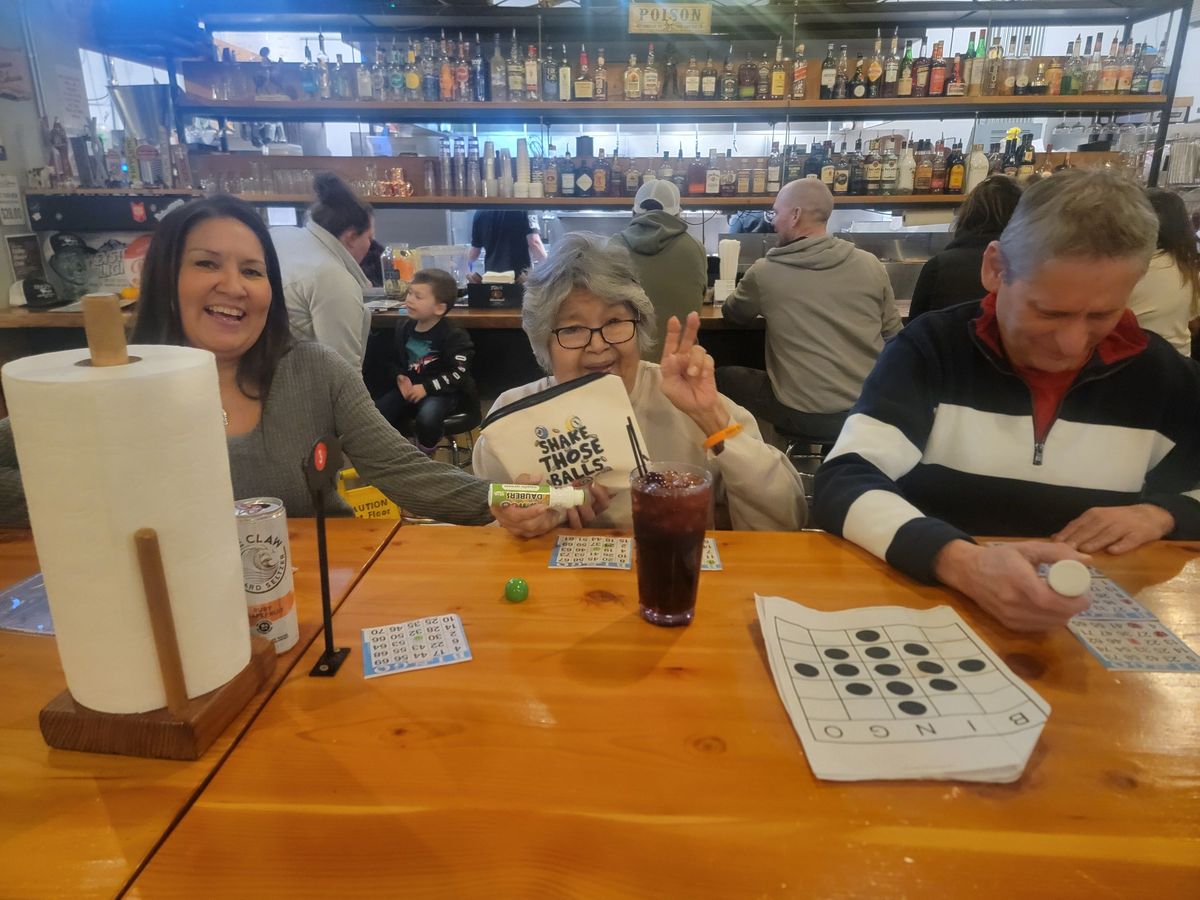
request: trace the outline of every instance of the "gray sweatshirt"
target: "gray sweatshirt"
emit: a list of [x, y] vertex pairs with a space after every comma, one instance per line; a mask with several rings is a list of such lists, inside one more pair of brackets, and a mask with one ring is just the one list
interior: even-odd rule
[[[365, 482], [375, 486], [407, 512], [457, 524], [484, 524], [491, 521], [485, 483], [450, 465], [431, 461], [400, 435], [381, 417], [356, 371], [335, 352], [317, 343], [298, 343], [279, 363], [258, 425], [252, 432], [227, 439], [235, 498], [269, 496], [281, 498], [290, 517], [316, 515], [300, 466], [318, 437], [332, 432], [342, 439], [344, 452]], [[0, 526], [28, 526], [28, 517], [9, 418], [0, 420]], [[350, 515], [350, 509], [335, 493], [327, 499], [327, 510], [334, 515]]]
[[723, 307], [723, 317], [737, 323], [747, 323], [760, 315], [766, 320], [766, 367], [776, 398], [784, 405], [801, 412], [836, 413], [848, 410], [856, 401], [886, 339], [899, 332], [901, 325], [887, 272], [876, 257], [831, 234], [803, 238], [771, 250], [751, 266]]

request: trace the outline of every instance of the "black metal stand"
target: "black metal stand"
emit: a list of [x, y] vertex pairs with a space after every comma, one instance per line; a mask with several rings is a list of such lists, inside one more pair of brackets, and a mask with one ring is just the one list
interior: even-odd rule
[[332, 483], [341, 457], [340, 441], [333, 437], [324, 437], [316, 442], [304, 466], [307, 480], [312, 493], [316, 512], [318, 559], [322, 599], [323, 626], [325, 642], [324, 651], [310, 672], [310, 677], [331, 677], [336, 674], [348, 656], [351, 648], [338, 648], [334, 645], [332, 612], [328, 568], [327, 545], [325, 522], [325, 492]]

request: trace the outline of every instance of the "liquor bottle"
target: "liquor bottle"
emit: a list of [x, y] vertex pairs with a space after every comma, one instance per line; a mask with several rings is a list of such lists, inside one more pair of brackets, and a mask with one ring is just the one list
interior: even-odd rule
[[700, 86], [701, 98], [704, 100], [713, 100], [717, 99], [719, 87], [719, 74], [713, 63], [711, 52], [707, 57], [705, 66], [701, 74], [700, 81]]
[[1019, 157], [1017, 151], [1017, 142], [1015, 138], [1008, 138], [1006, 142], [1005, 150], [1000, 165], [1000, 170], [1002, 174], [1011, 177], [1017, 177], [1019, 166]]
[[1136, 66], [1135, 54], [1140, 55], [1141, 51], [1131, 42], [1127, 42], [1121, 57], [1116, 92], [1120, 94], [1130, 94], [1132, 90], [1132, 81]]
[[470, 61], [471, 79], [471, 99], [476, 102], [486, 102], [487, 98], [488, 82], [485, 60], [483, 56], [482, 44], [479, 33], [476, 31], [475, 38], [474, 52]]
[[850, 158], [850, 173], [849, 194], [856, 196], [865, 195], [867, 186], [866, 171], [866, 161], [862, 153], [862, 143], [861, 139], [856, 139], [854, 151]]
[[719, 195], [726, 197], [736, 196], [737, 180], [737, 168], [732, 157], [732, 150], [727, 150], [725, 156], [719, 160], [720, 166], [720, 182]]
[[857, 56], [853, 75], [847, 86], [847, 96], [854, 99], [861, 99], [866, 97], [867, 93], [867, 87], [864, 69], [864, 58], [862, 53], [858, 53]]
[[629, 101], [642, 99], [642, 72], [635, 53], [631, 53], [628, 64], [624, 73], [624, 98]]
[[839, 57], [836, 65], [835, 78], [832, 88], [832, 99], [846, 99], [848, 95], [849, 71], [848, 73], [849, 64], [847, 54], [847, 47], [843, 44], [840, 49]]
[[771, 151], [767, 165], [767, 192], [771, 194], [777, 193], [781, 187], [783, 175], [783, 158], [780, 152], [778, 142], [772, 142]]
[[913, 88], [913, 69], [912, 40], [906, 40], [904, 55], [900, 62], [896, 96], [904, 98], [912, 97]]
[[[1075, 57], [1075, 41], [1068, 41], [1066, 55], [1062, 64], [1059, 85], [1059, 94], [1065, 96], [1073, 94], [1073, 69]], [[1053, 66], [1047, 72], [1048, 82], [1053, 76]]]
[[1003, 96], [1011, 96], [1015, 93], [1018, 69], [1020, 65], [1020, 60], [1017, 54], [1017, 35], [1010, 35], [1008, 49], [1002, 61], [1001, 81], [999, 94]]
[[562, 56], [557, 70], [558, 97], [559, 101], [568, 101], [572, 99], [574, 79], [565, 44], [561, 44]]
[[[739, 196], [748, 196], [751, 192], [752, 170], [747, 164], [741, 164], [737, 165], [736, 186], [735, 194]], [[749, 162], [744, 160], [743, 163]]]
[[846, 151], [846, 144], [843, 140], [840, 152], [837, 157], [835, 166], [832, 193], [843, 196], [847, 195], [849, 191], [851, 172], [851, 166], [850, 159]]
[[972, 151], [966, 163], [966, 179], [964, 193], [969, 193], [987, 178], [989, 173], [989, 159], [983, 152], [983, 144], [973, 144]]
[[364, 53], [356, 71], [356, 93], [359, 100], [369, 100], [376, 99], [374, 91], [373, 71]]
[[1003, 79], [1003, 65], [1004, 61], [1001, 38], [997, 36], [993, 38], [992, 43], [988, 50], [985, 62], [983, 94], [987, 96], [997, 96], [1002, 89]]
[[661, 85], [660, 74], [655, 61], [654, 46], [651, 42], [649, 46], [646, 64], [643, 70], [641, 83], [642, 99], [647, 100], [656, 100], [660, 99]]
[[548, 43], [546, 54], [542, 61], [542, 98], [547, 101], [553, 101], [559, 99], [559, 82], [558, 63], [554, 56], [553, 45]]
[[866, 61], [864, 65], [864, 71], [866, 83], [866, 97], [871, 98], [877, 98], [883, 95], [884, 59], [882, 52], [882, 43], [881, 32], [878, 27], [872, 54]]
[[1017, 177], [1025, 182], [1033, 176], [1035, 169], [1035, 153], [1032, 142], [1034, 136], [1029, 132], [1022, 134], [1018, 160]]
[[702, 196], [706, 193], [707, 175], [707, 167], [701, 156], [698, 147], [694, 158], [689, 165], [687, 171], [686, 192], [687, 196]]
[[767, 52], [763, 51], [761, 59], [756, 68], [755, 91], [754, 99], [761, 100], [769, 99], [771, 83], [771, 64], [768, 59]]
[[688, 172], [688, 168], [684, 162], [682, 148], [682, 143], [679, 144], [678, 155], [671, 179], [679, 191], [681, 196], [687, 194]]
[[832, 140], [827, 140], [821, 152], [821, 184], [829, 188], [829, 192], [833, 192], [833, 184], [838, 172], [838, 161], [835, 160], [834, 156]]
[[898, 171], [898, 159], [893, 149], [894, 145], [893, 138], [884, 138], [881, 161], [881, 194], [886, 195], [893, 195], [897, 193]]
[[507, 79], [507, 65], [502, 54], [500, 34], [496, 32], [495, 37], [494, 51], [489, 63], [489, 89], [491, 102], [508, 102]]
[[388, 77], [390, 100], [414, 102], [424, 100], [436, 102], [438, 95], [437, 75], [432, 54], [425, 54], [418, 64], [416, 48], [410, 39], [402, 57], [400, 51], [393, 47], [392, 60]]
[[1037, 71], [1033, 79], [1028, 86], [1026, 93], [1030, 95], [1041, 96], [1047, 95], [1049, 91], [1048, 79], [1045, 62], [1039, 62], [1037, 65]]
[[1169, 74], [1169, 67], [1166, 62], [1166, 47], [1165, 42], [1159, 49], [1154, 62], [1150, 69], [1148, 76], [1147, 93], [1151, 95], [1158, 95], [1164, 93], [1166, 80]]
[[929, 81], [931, 61], [926, 55], [926, 39], [923, 38], [920, 55], [913, 63], [913, 85], [912, 96], [917, 99], [929, 96]]
[[[307, 99], [313, 99], [317, 94], [316, 68], [309, 45], [306, 39], [304, 50], [305, 61], [300, 65], [301, 88]], [[131, 165], [129, 170], [133, 172], [135, 167]]]
[[704, 194], [708, 196], [716, 196], [720, 194], [721, 180], [721, 169], [718, 160], [716, 149], [710, 149], [708, 163], [705, 173], [705, 177]]
[[947, 159], [942, 140], [939, 140], [931, 154], [930, 193], [939, 194], [944, 193], [947, 176]]
[[350, 76], [350, 70], [344, 63], [341, 54], [336, 54], [336, 63], [333, 75], [333, 91], [335, 96], [341, 99], [353, 99], [355, 95], [355, 86]]
[[1150, 71], [1145, 61], [1146, 44], [1144, 43], [1135, 51], [1135, 62], [1134, 73], [1131, 82], [1131, 94], [1142, 95], [1148, 93]]
[[898, 96], [898, 86], [900, 75], [901, 60], [898, 54], [898, 27], [897, 25], [891, 41], [890, 49], [884, 62], [884, 68], [882, 92], [882, 96], [886, 98], [894, 98]]
[[662, 161], [657, 170], [656, 177], [661, 180], [668, 181], [673, 181], [674, 171], [670, 157], [669, 151], [664, 151]]
[[576, 168], [574, 160], [570, 158], [568, 150], [564, 148], [564, 153], [558, 164], [559, 188], [560, 196], [567, 197], [576, 196]]
[[469, 102], [473, 99], [471, 63], [469, 49], [469, 42], [463, 43], [460, 32], [459, 51], [455, 66], [455, 99], [459, 102]]
[[[758, 196], [766, 195], [766, 169], [765, 165], [757, 164], [753, 167], [751, 174], [751, 194]], [[762, 163], [760, 157], [755, 163]]]
[[986, 69], [986, 29], [981, 29], [975, 46], [974, 53], [966, 69], [967, 96], [981, 96], [983, 92]]
[[933, 153], [928, 147], [928, 141], [920, 143], [920, 149], [916, 156], [916, 164], [913, 183], [913, 193], [920, 195], [931, 193], [933, 172]]
[[668, 53], [660, 82], [659, 99], [679, 99], [681, 92], [679, 88], [677, 65], [672, 46], [668, 43]]
[[585, 101], [589, 100], [606, 101], [608, 94], [608, 76], [603, 47], [598, 50], [597, 67], [595, 73], [590, 72], [588, 55], [585, 46], [581, 44], [579, 60], [573, 91], [574, 99], [578, 101]]
[[738, 100], [753, 100], [757, 89], [758, 73], [758, 68], [751, 59], [750, 52], [746, 51], [745, 58], [738, 71]]
[[688, 100], [698, 100], [701, 96], [701, 73], [694, 54], [689, 57], [688, 65], [685, 71], [684, 84], [684, 98]]
[[790, 145], [784, 155], [783, 170], [781, 184], [786, 184], [804, 177], [807, 159], [798, 146]]
[[537, 47], [531, 43], [528, 47], [524, 68], [524, 98], [528, 101], [538, 101], [540, 97], [540, 62], [538, 58]]
[[945, 181], [944, 194], [961, 194], [965, 193], [966, 173], [966, 162], [960, 146], [955, 144], [946, 159]]
[[559, 193], [559, 185], [558, 164], [554, 155], [557, 149], [555, 145], [549, 144], [547, 155], [542, 167], [543, 191], [545, 197], [557, 197]]
[[1088, 94], [1100, 93], [1103, 66], [1102, 57], [1103, 32], [1099, 32], [1093, 44], [1090, 37], [1086, 54], [1087, 58], [1085, 73], [1083, 93]]
[[1062, 83], [1065, 69], [1061, 60], [1059, 57], [1052, 57], [1050, 62], [1045, 71], [1046, 90], [1043, 92], [1047, 95], [1056, 96], [1061, 94], [1062, 90]]
[[329, 64], [328, 58], [325, 53], [323, 32], [318, 32], [318, 41], [317, 70], [316, 74], [319, 99], [326, 100], [331, 99], [331, 84]]
[[598, 157], [595, 163], [592, 173], [594, 196], [609, 196], [612, 180], [612, 166], [605, 156], [605, 152], [602, 147], [598, 152]]
[[1099, 94], [1113, 94], [1117, 93], [1117, 87], [1121, 66], [1120, 52], [1117, 38], [1114, 36], [1107, 56], [1103, 58], [1101, 66], [1101, 73]]
[[1013, 96], [1022, 96], [1031, 94], [1030, 89], [1036, 71], [1032, 55], [1032, 34], [1026, 34], [1023, 40], [1021, 54], [1018, 60], [1017, 69], [1013, 89]]
[[896, 195], [906, 195], [914, 193], [915, 170], [916, 166], [913, 147], [905, 142], [902, 154], [897, 164]]
[[804, 100], [807, 96], [808, 65], [805, 53], [805, 47], [804, 43], [797, 43], [795, 50], [795, 56], [792, 67], [791, 98], [795, 100]]
[[[519, 56], [519, 47], [517, 41], [516, 28], [513, 32], [509, 58], [506, 65], [508, 93], [510, 101], [518, 102], [524, 99], [525, 91], [525, 75], [524, 66]], [[560, 170], [560, 191], [563, 174]]]
[[949, 68], [950, 74], [946, 86], [946, 96], [962, 97], [966, 95], [968, 86], [965, 79], [965, 73], [967, 66], [967, 62], [961, 54], [955, 54]]
[[933, 54], [929, 69], [928, 96], [933, 97], [944, 96], [946, 92], [947, 76], [947, 66], [943, 56], [943, 42], [939, 41], [934, 43]]
[[385, 55], [382, 47], [376, 45], [375, 60], [370, 72], [372, 93], [373, 98], [377, 100], [389, 100], [390, 82]]
[[723, 101], [730, 101], [738, 99], [739, 88], [738, 79], [733, 66], [732, 59], [732, 46], [726, 58], [720, 84], [720, 99]]
[[868, 150], [864, 165], [865, 169], [866, 195], [880, 195], [882, 191], [882, 159], [878, 151], [878, 145], [876, 141], [871, 141]]
[[454, 100], [455, 76], [455, 65], [450, 56], [443, 31], [439, 48], [438, 67], [439, 101], [448, 102]]
[[788, 68], [784, 62], [782, 44], [782, 37], [780, 37], [775, 52], [775, 60], [770, 69], [769, 78], [769, 98], [773, 100], [781, 100], [787, 98], [787, 90]]
[[636, 164], [631, 161], [629, 168], [625, 171], [625, 196], [634, 196], [641, 185], [641, 171], [637, 168]]
[[834, 58], [834, 45], [831, 41], [828, 45], [827, 55], [822, 62], [820, 77], [820, 99], [825, 100], [833, 99], [833, 95], [836, 79], [836, 64]]

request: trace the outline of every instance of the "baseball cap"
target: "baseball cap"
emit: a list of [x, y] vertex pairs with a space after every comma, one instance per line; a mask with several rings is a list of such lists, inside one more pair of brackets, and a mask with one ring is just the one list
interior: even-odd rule
[[662, 179], [657, 179], [644, 183], [638, 190], [634, 199], [633, 209], [635, 213], [643, 213], [651, 211], [641, 205], [648, 200], [654, 200], [661, 206], [662, 210], [672, 215], [680, 215], [680, 197], [678, 189], [672, 182]]

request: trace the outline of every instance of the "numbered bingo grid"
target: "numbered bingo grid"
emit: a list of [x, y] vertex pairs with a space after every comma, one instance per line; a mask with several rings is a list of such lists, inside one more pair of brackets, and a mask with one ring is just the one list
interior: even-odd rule
[[456, 614], [446, 614], [395, 624], [362, 629], [364, 677], [369, 678], [417, 669], [423, 669], [467, 661], [472, 658], [460, 617]]

